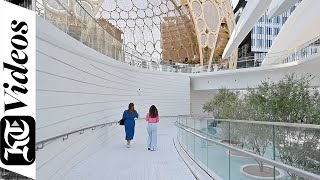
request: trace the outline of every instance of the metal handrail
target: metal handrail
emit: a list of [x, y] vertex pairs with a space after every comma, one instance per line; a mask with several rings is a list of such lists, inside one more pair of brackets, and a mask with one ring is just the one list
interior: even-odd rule
[[179, 128], [184, 130], [189, 133], [194, 135], [202, 139], [215, 144], [219, 146], [221, 146], [230, 150], [244, 154], [259, 161], [263, 162], [276, 167], [292, 173], [301, 177], [312, 180], [319, 180], [320, 178], [320, 176], [316, 174], [302, 170], [302, 169], [297, 168], [278, 162], [274, 160], [268, 159], [264, 157], [258, 155], [229, 145], [222, 143], [216, 140], [211, 139], [199, 134], [194, 132], [183, 126], [180, 123], [176, 122], [175, 121], [175, 125]]
[[104, 123], [87, 127], [80, 129], [76, 130], [66, 133], [59, 135], [43, 140], [42, 140], [38, 142], [36, 142], [36, 148], [37, 146], [36, 150], [42, 149], [44, 147], [45, 143], [61, 138], [63, 138], [63, 140], [64, 140], [68, 139], [69, 135], [75, 134], [76, 133], [83, 134], [85, 130], [91, 129], [94, 130], [98, 127], [100, 127], [102, 128], [106, 126], [107, 125], [112, 126], [110, 125], [117, 124], [118, 124], [118, 121], [114, 121], [112, 122]]
[[179, 115], [178, 117], [195, 117], [200, 118], [206, 120], [212, 120], [225, 122], [242, 123], [254, 124], [265, 125], [283, 126], [286, 127], [302, 128], [319, 129], [320, 131], [320, 125], [312, 124], [307, 124], [295, 123], [277, 122], [262, 121], [250, 120], [243, 120], [225, 119], [215, 119], [214, 117], [210, 117], [204, 116], [206, 117], [196, 116], [183, 116]]

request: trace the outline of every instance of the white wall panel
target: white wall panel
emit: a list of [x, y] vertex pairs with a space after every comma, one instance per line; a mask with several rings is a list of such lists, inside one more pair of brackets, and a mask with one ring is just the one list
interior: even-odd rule
[[204, 113], [202, 108], [205, 103], [212, 99], [217, 92], [217, 90], [207, 90], [209, 91], [203, 90], [205, 91], [191, 91], [191, 114], [196, 115], [210, 115], [212, 114]]
[[205, 73], [197, 74], [191, 77], [191, 90], [195, 91], [198, 90], [214, 90], [222, 88], [231, 89], [242, 90], [248, 87], [254, 88], [261, 84], [261, 81], [270, 81], [277, 82], [285, 76], [294, 73], [299, 77], [304, 76], [309, 76], [314, 78], [311, 81], [311, 86], [316, 87], [320, 87], [320, 71], [317, 69], [320, 65], [320, 54], [316, 54], [302, 60], [284, 64], [270, 66], [268, 67], [262, 67], [242, 69], [222, 71], [214, 73]]
[[149, 108], [152, 104], [156, 105], [161, 116], [170, 116], [182, 114], [190, 114], [190, 81], [188, 75], [165, 72], [156, 72], [133, 67], [100, 54], [94, 50], [84, 45], [56, 28], [52, 25], [37, 16], [37, 129], [37, 141], [38, 141], [74, 130], [82, 127], [119, 120], [130, 102], [135, 103], [135, 107], [141, 117], [145, 116]]

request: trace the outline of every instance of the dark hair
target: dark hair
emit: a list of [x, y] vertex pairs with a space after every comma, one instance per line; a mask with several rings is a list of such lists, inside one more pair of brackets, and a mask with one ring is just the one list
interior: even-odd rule
[[134, 104], [132, 103], [130, 103], [128, 107], [128, 110], [130, 114], [134, 114], [135, 110], [134, 108]]
[[149, 116], [152, 118], [154, 118], [158, 116], [158, 112], [157, 108], [153, 105], [149, 108]]

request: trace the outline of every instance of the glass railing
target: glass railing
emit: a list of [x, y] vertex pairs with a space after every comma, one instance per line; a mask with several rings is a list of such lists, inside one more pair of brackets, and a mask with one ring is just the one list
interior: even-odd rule
[[242, 58], [238, 58], [237, 63], [237, 69], [250, 68], [256, 67], [260, 67], [261, 65], [262, 60], [260, 59], [258, 59], [254, 57], [246, 57]]
[[157, 63], [153, 61], [143, 61], [139, 60], [136, 56], [136, 59], [134, 60], [126, 61], [129, 65], [141, 68], [153, 70], [158, 71], [168, 72], [185, 73], [194, 73], [213, 72], [218, 71], [227, 70], [227, 69], [217, 64], [212, 64], [211, 66], [207, 65], [191, 64], [187, 64], [177, 63], [173, 65], [168, 63]]
[[216, 179], [222, 178], [223, 179], [320, 179], [320, 126], [309, 124], [281, 123], [254, 121], [228, 120], [218, 120], [213, 118], [192, 116], [179, 116], [176, 124], [178, 127], [178, 140], [183, 148], [195, 162], [211, 176]]
[[295, 61], [304, 59], [311, 56], [319, 53], [320, 51], [320, 36], [317, 36], [311, 40], [297, 47], [283, 51], [279, 52], [272, 53], [268, 53], [265, 58], [270, 60], [275, 62], [271, 64], [281, 64]]

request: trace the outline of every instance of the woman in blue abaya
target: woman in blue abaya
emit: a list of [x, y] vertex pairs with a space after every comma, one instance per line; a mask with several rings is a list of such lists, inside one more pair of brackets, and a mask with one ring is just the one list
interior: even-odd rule
[[124, 123], [126, 136], [125, 138], [127, 141], [127, 148], [130, 148], [130, 143], [134, 136], [135, 120], [136, 117], [137, 119], [139, 115], [138, 114], [134, 109], [134, 104], [132, 103], [130, 103], [128, 109], [123, 112]]

